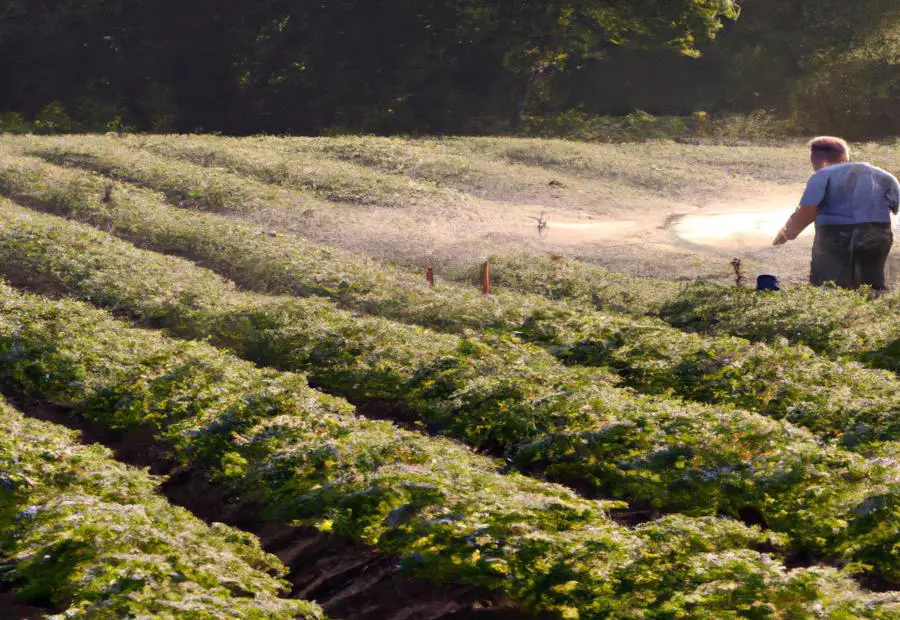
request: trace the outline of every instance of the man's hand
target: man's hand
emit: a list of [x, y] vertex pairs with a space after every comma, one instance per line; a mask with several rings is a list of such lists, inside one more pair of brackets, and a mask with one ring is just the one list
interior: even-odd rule
[[783, 227], [779, 232], [773, 241], [772, 245], [777, 246], [782, 245], [787, 243], [789, 239], [788, 238], [786, 227]]

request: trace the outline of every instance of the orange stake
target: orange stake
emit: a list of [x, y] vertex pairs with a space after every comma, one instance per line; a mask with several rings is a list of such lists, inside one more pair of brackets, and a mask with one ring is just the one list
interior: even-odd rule
[[483, 295], [491, 295], [491, 287], [490, 266], [488, 261], [483, 264], [482, 275], [482, 279]]

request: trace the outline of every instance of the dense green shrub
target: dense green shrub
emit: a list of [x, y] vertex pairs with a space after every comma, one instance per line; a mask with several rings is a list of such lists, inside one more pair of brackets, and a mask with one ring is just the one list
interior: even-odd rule
[[13, 112], [7, 112], [0, 115], [0, 133], [20, 134], [29, 133], [34, 128], [21, 114]]
[[222, 618], [321, 618], [321, 612], [311, 603], [277, 598], [287, 584], [279, 578], [287, 572], [274, 556], [263, 553], [256, 538], [220, 524], [208, 526], [182, 509], [171, 506], [157, 493], [158, 481], [142, 471], [117, 464], [105, 448], [79, 445], [73, 432], [51, 424], [26, 418], [5, 403], [0, 404], [0, 579], [10, 582], [18, 599], [64, 607], [58, 618], [136, 617], [217, 619]]
[[758, 141], [782, 139], [788, 136], [797, 135], [799, 129], [791, 121], [781, 120], [770, 110], [760, 109], [750, 113], [710, 114], [701, 110], [690, 115], [678, 116], [657, 116], [638, 110], [624, 116], [596, 115], [577, 109], [571, 109], [560, 114], [547, 116], [527, 116], [517, 133], [523, 136], [547, 138], [563, 138], [570, 140], [613, 143], [658, 140], [707, 141], [711, 142], [739, 140], [743, 141], [754, 140]]
[[78, 126], [70, 117], [61, 103], [57, 102], [51, 102], [44, 107], [35, 117], [33, 124], [34, 128], [37, 133], [55, 134], [60, 133], [69, 133], [77, 130]]

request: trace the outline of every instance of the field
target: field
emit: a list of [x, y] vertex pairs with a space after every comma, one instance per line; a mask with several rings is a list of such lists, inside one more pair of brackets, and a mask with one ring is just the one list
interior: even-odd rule
[[[111, 134], [104, 136], [0, 136], [0, 495], [0, 606], [16, 617], [319, 618], [422, 620], [486, 618], [900, 618], [900, 321], [900, 296], [806, 287], [811, 235], [778, 249], [769, 243], [797, 201], [809, 171], [802, 142], [777, 145], [599, 144], [522, 139], [256, 138]], [[854, 156], [896, 171], [900, 149], [860, 144]], [[756, 293], [751, 279], [762, 272], [778, 274], [787, 287], [779, 293]], [[493, 294], [483, 296], [479, 282], [483, 262], [491, 264]], [[736, 286], [731, 260], [739, 257], [750, 286]], [[900, 284], [900, 263], [891, 263], [891, 279]], [[425, 268], [434, 269], [436, 286], [425, 283]]]

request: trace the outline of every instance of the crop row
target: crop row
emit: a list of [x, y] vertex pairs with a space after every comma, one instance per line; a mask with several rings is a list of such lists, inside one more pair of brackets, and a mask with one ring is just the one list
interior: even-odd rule
[[[62, 153], [53, 146], [59, 144], [72, 144], [131, 150], [136, 147], [149, 156], [152, 150], [175, 155], [197, 163], [213, 172], [207, 182], [208, 196], [217, 208], [232, 209], [236, 194], [254, 187], [268, 187], [244, 208], [252, 208], [265, 199], [296, 200], [300, 198], [311, 206], [363, 205], [368, 207], [409, 208], [426, 205], [430, 208], [457, 209], [459, 204], [476, 200], [460, 192], [401, 178], [349, 162], [323, 156], [317, 153], [287, 152], [263, 138], [222, 138], [220, 142], [229, 146], [225, 151], [210, 150], [202, 137], [173, 141], [165, 137], [147, 135], [118, 137], [76, 136], [50, 140], [38, 137], [11, 137], [5, 140], [8, 144], [58, 155]], [[178, 183], [178, 174], [173, 172], [170, 159], [155, 160], [163, 165], [154, 166], [152, 157], [145, 160], [155, 171], [145, 166], [134, 180], [149, 182], [157, 175], [167, 176], [174, 198], [189, 200], [195, 197], [189, 186]], [[239, 165], [262, 183], [241, 183], [223, 173]], [[91, 165], [92, 161], [90, 155], [80, 161], [85, 165]], [[120, 171], [123, 178], [129, 177], [129, 172], [124, 168]]]
[[[703, 283], [681, 285], [661, 280], [644, 280], [628, 278], [588, 264], [531, 256], [495, 258], [495, 281], [514, 290], [579, 301], [592, 306], [639, 316], [649, 312], [675, 326], [715, 335], [733, 335], [755, 341], [770, 341], [782, 337], [832, 356], [848, 356], [879, 367], [900, 371], [900, 328], [885, 318], [900, 308], [900, 295], [873, 301], [866, 294], [792, 286], [778, 295], [759, 295], [753, 290]], [[279, 187], [318, 191], [317, 175], [326, 174], [329, 184], [349, 184], [354, 175], [329, 173], [325, 160], [302, 160], [311, 154], [292, 146], [290, 141], [209, 140], [185, 137], [178, 139], [144, 137], [110, 143], [91, 138], [57, 150], [56, 154], [71, 149], [90, 155], [95, 166], [161, 190], [178, 177], [184, 191], [205, 194], [197, 182], [209, 177], [210, 166], [216, 167], [219, 191], [207, 192], [212, 205], [245, 215], [249, 204], [292, 202], [271, 194]], [[386, 195], [394, 200], [409, 193], [409, 187], [397, 187]], [[146, 173], [148, 163], [156, 169], [156, 177], [148, 179]], [[239, 179], [222, 174], [224, 168], [245, 176]], [[190, 167], [189, 161], [207, 169], [206, 174]], [[340, 197], [330, 186], [324, 197]], [[154, 152], [172, 158], [167, 166], [164, 158], [154, 158]], [[139, 153], [135, 148], [151, 151]]]
[[[267, 292], [325, 296], [362, 311], [457, 333], [466, 329], [511, 329], [523, 322], [532, 304], [547, 305], [537, 296], [499, 296], [490, 302], [476, 291], [452, 286], [441, 286], [436, 293], [427, 287], [423, 278], [352, 253], [299, 238], [268, 234], [261, 230], [238, 226], [221, 218], [206, 217], [201, 220], [208, 226], [218, 222], [241, 236], [250, 253], [266, 252], [239, 263], [241, 254], [220, 256], [223, 269], [235, 265], [229, 276], [248, 288], [255, 282]], [[150, 188], [165, 194], [168, 200], [188, 209], [252, 217], [255, 212], [278, 213], [286, 220], [291, 212], [303, 211], [318, 204], [306, 195], [238, 176], [223, 169], [213, 169], [129, 148], [119, 141], [102, 138], [67, 138], [60, 144], [30, 137], [37, 144], [2, 141], [3, 150], [12, 153], [26, 150], [56, 163], [85, 169]], [[58, 167], [41, 167], [37, 160], [22, 158], [19, 162], [28, 161], [36, 174], [60, 177], [57, 182], [77, 184], [84, 175], [67, 174]], [[10, 178], [18, 170], [27, 177], [13, 160], [4, 161], [11, 190], [29, 191], [14, 184], [36, 179]], [[156, 194], [145, 193], [147, 203], [155, 202], [164, 211], [171, 212]], [[250, 274], [248, 270], [262, 258], [258, 272]], [[245, 239], [244, 231], [253, 231]], [[92, 189], [100, 182], [94, 179]], [[270, 269], [273, 260], [278, 267]]]
[[493, 257], [495, 282], [512, 290], [580, 303], [583, 307], [604, 308], [636, 316], [653, 315], [671, 325], [712, 336], [731, 335], [758, 342], [773, 342], [780, 338], [809, 347], [815, 351], [833, 357], [849, 357], [873, 366], [900, 371], [900, 327], [888, 318], [900, 311], [900, 294], [877, 297], [866, 291], [847, 291], [828, 287], [790, 286], [775, 294], [757, 292], [752, 287], [731, 287], [705, 282], [678, 284], [666, 281], [628, 278], [596, 266], [570, 260], [557, 260], [552, 257], [515, 256]]
[[421, 206], [430, 209], [451, 210], [459, 208], [461, 204], [479, 202], [476, 198], [464, 192], [383, 172], [366, 165], [359, 165], [346, 159], [338, 159], [321, 153], [292, 148], [290, 141], [273, 140], [267, 137], [212, 140], [201, 137], [184, 139], [171, 136], [134, 136], [122, 138], [119, 142], [145, 150], [197, 163], [205, 167], [211, 166], [237, 171], [268, 184], [304, 191], [331, 202], [407, 209]]
[[255, 538], [221, 524], [208, 526], [183, 509], [171, 506], [157, 492], [158, 481], [144, 472], [116, 463], [104, 447], [79, 445], [72, 431], [26, 417], [0, 400], [0, 557], [0, 579], [10, 582], [18, 599], [61, 609], [58, 618], [134, 617], [218, 619], [223, 618], [320, 618], [322, 612], [312, 603], [277, 598], [287, 584], [279, 578], [287, 571], [275, 557], [262, 552]]
[[541, 363], [541, 351], [522, 357], [523, 346], [506, 337], [456, 339], [446, 335], [436, 342], [425, 330], [337, 311], [324, 300], [268, 297], [234, 291], [232, 284], [186, 261], [141, 250], [94, 229], [6, 204], [0, 207], [0, 273], [41, 290], [77, 296], [181, 335], [209, 339], [257, 363], [308, 370], [315, 382], [369, 401], [386, 397], [405, 403], [420, 420], [443, 432], [483, 444], [489, 440], [507, 450], [513, 465], [527, 472], [538, 472], [603, 494], [669, 510], [686, 510], [694, 514], [759, 514], [772, 529], [789, 533], [793, 544], [817, 554], [866, 561], [894, 580], [899, 572], [890, 550], [898, 542], [900, 524], [878, 524], [893, 501], [897, 464], [886, 458], [866, 459], [822, 444], [799, 428], [750, 413], [638, 397], [603, 384], [603, 376]]
[[817, 355], [806, 346], [789, 344], [784, 338], [768, 344], [727, 336], [708, 337], [682, 332], [656, 320], [625, 317], [596, 312], [580, 312], [568, 305], [532, 313], [521, 331], [529, 341], [546, 345], [558, 357], [572, 364], [607, 367], [618, 373], [627, 385], [646, 394], [674, 394], [694, 401], [735, 406], [803, 426], [823, 438], [838, 438], [845, 447], [864, 450], [870, 442], [900, 440], [900, 382], [893, 372], [862, 367], [859, 363], [834, 360]]
[[[840, 437], [846, 446], [896, 439], [900, 430], [900, 385], [893, 374], [816, 356], [810, 350], [780, 340], [767, 345], [729, 337], [707, 337], [681, 332], [658, 320], [587, 310], [575, 304], [555, 303], [522, 295], [501, 295], [494, 303], [458, 287], [430, 289], [402, 272], [292, 237], [267, 237], [262, 231], [209, 214], [196, 215], [165, 205], [156, 194], [132, 190], [101, 205], [103, 179], [42, 164], [28, 165], [11, 160], [0, 165], [0, 181], [8, 193], [50, 205], [50, 210], [103, 227], [113, 227], [116, 234], [149, 247], [192, 257], [250, 289], [267, 292], [325, 296], [346, 308], [458, 333], [468, 328], [513, 332], [543, 346], [565, 362], [614, 368], [630, 387], [649, 394], [672, 394], [703, 402], [733, 405], [778, 418], [786, 418], [824, 437]], [[115, 156], [98, 149], [91, 156], [139, 172], [149, 155]], [[416, 338], [440, 341], [440, 336], [420, 332]], [[178, 172], [183, 183], [190, 173], [186, 164]], [[193, 170], [199, 184], [204, 171]], [[166, 176], [152, 171], [155, 180]], [[546, 359], [540, 365], [551, 368]]]
[[705, 618], [745, 617], [750, 612], [796, 617], [842, 613], [850, 617], [889, 617], [900, 605], [897, 595], [869, 595], [835, 570], [820, 568], [789, 570], [750, 547], [779, 539], [725, 519], [672, 516], [630, 530], [615, 524], [604, 515], [610, 504], [580, 500], [562, 488], [515, 475], [497, 475], [494, 461], [473, 455], [451, 442], [403, 431], [387, 423], [361, 420], [344, 404], [310, 390], [300, 376], [256, 368], [204, 344], [173, 341], [149, 331], [125, 327], [101, 312], [74, 301], [55, 302], [0, 286], [0, 371], [31, 394], [66, 406], [113, 429], [151, 426], [177, 461], [194, 464], [240, 499], [262, 505], [266, 517], [293, 523], [309, 523], [396, 554], [413, 574], [444, 582], [482, 585], [528, 608], [556, 611], [563, 618], [626, 618], [644, 613]]
[[[780, 296], [758, 295], [752, 289], [738, 290], [720, 285], [703, 283], [681, 287], [659, 280], [642, 281], [625, 278], [590, 265], [576, 264], [577, 282], [561, 282], [555, 277], [559, 272], [552, 257], [541, 261], [528, 255], [524, 271], [515, 269], [522, 261], [498, 259], [498, 282], [521, 292], [541, 292], [549, 288], [578, 290], [582, 301], [632, 314], [654, 309], [656, 315], [674, 326], [717, 335], [732, 335], [755, 341], [771, 341], [780, 336], [833, 356], [849, 356], [883, 368], [900, 371], [900, 327], [885, 318], [900, 308], [900, 298], [895, 296], [883, 303], [872, 304], [866, 295], [791, 287]], [[159, 153], [210, 166], [221, 166], [266, 182], [292, 187], [305, 187], [296, 180], [310, 169], [310, 164], [298, 165], [291, 159], [304, 151], [269, 141], [249, 149], [245, 144], [163, 139], [146, 142], [144, 147]], [[280, 146], [285, 152], [279, 157], [272, 157], [271, 151]], [[551, 270], [540, 270], [538, 266], [550, 263]]]

